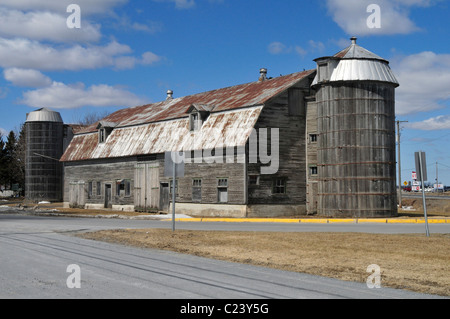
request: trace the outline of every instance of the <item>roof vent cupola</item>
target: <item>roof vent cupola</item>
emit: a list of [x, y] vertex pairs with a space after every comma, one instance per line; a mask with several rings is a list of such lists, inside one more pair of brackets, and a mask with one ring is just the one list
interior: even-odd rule
[[260, 72], [259, 82], [263, 82], [263, 81], [267, 80], [267, 74], [268, 70], [266, 68], [262, 68], [261, 67]]
[[167, 96], [166, 100], [172, 100], [173, 98], [173, 92], [172, 90], [168, 90], [167, 92]]

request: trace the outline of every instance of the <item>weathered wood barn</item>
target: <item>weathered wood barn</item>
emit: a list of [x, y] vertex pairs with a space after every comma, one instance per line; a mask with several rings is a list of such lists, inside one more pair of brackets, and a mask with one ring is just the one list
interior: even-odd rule
[[253, 82], [174, 99], [172, 90], [162, 102], [121, 110], [86, 128], [75, 135], [61, 158], [64, 168], [64, 202], [71, 206], [90, 208], [110, 207], [121, 210], [156, 211], [169, 211], [173, 180], [168, 176], [164, 176], [164, 153], [174, 151], [185, 151], [185, 175], [175, 181], [177, 212], [195, 216], [228, 216], [235, 217], [296, 216], [308, 213], [332, 216], [384, 216], [397, 214], [395, 183], [395, 108], [394, 89], [398, 84], [386, 61], [356, 44], [356, 39], [352, 39], [352, 45], [334, 56], [317, 59], [317, 69], [267, 79], [267, 69], [261, 69], [259, 79]]

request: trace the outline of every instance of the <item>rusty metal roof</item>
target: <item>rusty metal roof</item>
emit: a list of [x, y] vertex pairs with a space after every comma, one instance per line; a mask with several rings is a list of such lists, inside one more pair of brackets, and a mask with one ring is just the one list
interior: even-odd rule
[[[245, 145], [260, 114], [264, 104], [298, 82], [313, 74], [316, 70], [309, 70], [259, 82], [254, 82], [164, 101], [157, 103], [120, 110], [106, 117], [101, 121], [118, 123], [104, 143], [98, 143], [97, 122], [75, 136], [60, 161], [76, 161], [94, 159], [123, 157], [152, 154], [159, 154], [167, 151], [207, 149]], [[203, 125], [200, 131], [194, 134], [189, 131], [189, 116], [187, 112], [192, 105], [203, 105], [214, 106], [208, 118]]]
[[[176, 98], [152, 104], [146, 105], [120, 110], [106, 117], [101, 121], [118, 123], [117, 127], [129, 126], [155, 122], [187, 117], [187, 112], [190, 107], [195, 104], [202, 105], [210, 105], [214, 106], [213, 113], [239, 108], [258, 105], [263, 105], [266, 101], [282, 92], [282, 91], [315, 72], [315, 69], [301, 72], [275, 78], [261, 82], [254, 82], [220, 89], [184, 97]], [[91, 132], [95, 131], [98, 123], [95, 123], [86, 129], [85, 132]]]
[[98, 143], [98, 132], [78, 135], [75, 136], [61, 159], [63, 162], [123, 157], [163, 153], [167, 151], [173, 151], [211, 149], [245, 145], [262, 110], [262, 105], [243, 109], [211, 114], [198, 132], [189, 132], [189, 118], [140, 125], [123, 127], [114, 129], [107, 139], [105, 143]]

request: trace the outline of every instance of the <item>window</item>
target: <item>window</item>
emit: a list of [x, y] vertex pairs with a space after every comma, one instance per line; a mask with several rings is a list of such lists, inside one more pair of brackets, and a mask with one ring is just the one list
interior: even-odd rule
[[93, 182], [89, 182], [88, 185], [88, 198], [91, 198], [93, 194]]
[[97, 186], [96, 191], [97, 196], [101, 196], [101, 182], [97, 182]]
[[116, 186], [117, 186], [116, 189], [116, 195], [119, 196], [121, 195], [121, 191], [122, 193], [125, 189], [125, 184], [122, 180], [121, 182], [118, 182]]
[[218, 181], [218, 202], [221, 203], [227, 203], [228, 201], [228, 179], [226, 178], [219, 178]]
[[201, 202], [202, 196], [201, 190], [202, 184], [202, 180], [200, 179], [193, 179], [192, 197], [192, 201], [195, 202]]
[[119, 196], [127, 196], [125, 197], [131, 196], [131, 181], [129, 180], [118, 180], [116, 184], [116, 195]]
[[279, 179], [275, 179], [273, 183], [273, 194], [286, 194], [286, 178], [277, 178]]
[[99, 143], [105, 143], [106, 137], [105, 128], [104, 130], [103, 128], [99, 130]]
[[127, 180], [126, 182], [125, 180], [125, 196], [127, 197], [131, 195], [131, 182]]
[[201, 124], [199, 118], [199, 113], [194, 113], [190, 114], [190, 131], [198, 131], [200, 128]]
[[316, 166], [310, 166], [310, 174], [311, 176], [316, 175], [318, 175], [318, 167]]
[[310, 134], [309, 137], [309, 142], [311, 143], [315, 143], [317, 142], [317, 138], [318, 138], [317, 134]]
[[203, 124], [208, 118], [212, 107], [205, 105], [200, 105], [194, 106], [195, 105], [191, 106], [188, 112], [190, 121], [189, 126], [191, 132], [198, 131], [200, 130]]
[[250, 186], [257, 186], [259, 185], [259, 181], [260, 177], [259, 175], [249, 175], [248, 180], [249, 187]]

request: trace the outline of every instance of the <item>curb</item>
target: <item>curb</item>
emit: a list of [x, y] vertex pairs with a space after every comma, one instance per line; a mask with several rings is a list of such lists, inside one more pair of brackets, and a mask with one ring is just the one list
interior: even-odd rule
[[[396, 219], [391, 218], [385, 219], [369, 219], [365, 218], [359, 219], [322, 219], [318, 218], [314, 219], [280, 219], [272, 218], [268, 219], [256, 218], [247, 219], [241, 218], [176, 218], [175, 221], [182, 222], [215, 222], [238, 223], [282, 223], [327, 224], [337, 224], [341, 223], [350, 224], [380, 223], [385, 224], [425, 224], [425, 218]], [[450, 224], [450, 218], [428, 218], [428, 224]], [[164, 221], [172, 221], [170, 218]]]
[[[235, 223], [268, 223], [313, 224], [369, 224], [373, 223], [384, 224], [425, 224], [425, 218], [351, 218], [347, 219], [339, 218], [301, 218], [297, 219], [279, 218], [211, 218], [213, 217], [197, 218], [193, 218], [175, 218], [175, 221], [182, 222], [212, 222]], [[20, 213], [30, 214], [34, 215], [75, 217], [92, 218], [113, 218], [126, 219], [147, 220], [172, 221], [172, 218], [160, 218], [153, 216], [130, 216], [120, 215], [120, 212], [111, 215], [107, 214], [90, 215], [76, 214], [67, 214], [50, 211], [34, 211], [22, 210]], [[450, 218], [428, 218], [428, 224], [450, 224]], [[1, 211], [3, 213], [19, 213], [15, 209]]]

